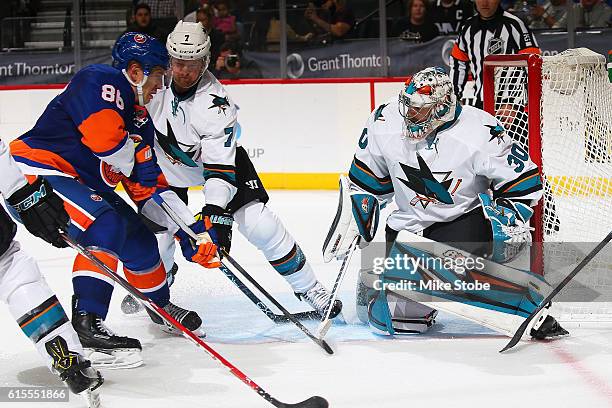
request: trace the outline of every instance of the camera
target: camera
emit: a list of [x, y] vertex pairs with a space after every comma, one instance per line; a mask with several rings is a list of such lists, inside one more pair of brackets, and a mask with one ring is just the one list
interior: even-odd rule
[[236, 54], [232, 54], [225, 56], [225, 65], [228, 67], [232, 68], [236, 67], [237, 64], [239, 60], [239, 56]]

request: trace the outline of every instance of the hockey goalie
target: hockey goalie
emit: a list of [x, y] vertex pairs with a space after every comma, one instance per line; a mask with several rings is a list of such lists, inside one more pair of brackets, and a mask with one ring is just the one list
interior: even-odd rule
[[[381, 208], [393, 198], [398, 206], [386, 219], [384, 261], [361, 271], [358, 281], [358, 314], [376, 333], [387, 334], [424, 333], [434, 324], [438, 309], [464, 317], [505, 334], [511, 334], [539, 305], [551, 289], [542, 276], [507, 265], [531, 243], [529, 219], [533, 213], [532, 209], [542, 197], [542, 184], [539, 170], [526, 151], [507, 136], [501, 123], [483, 110], [461, 104], [455, 97], [451, 80], [442, 68], [432, 67], [416, 73], [405, 85], [397, 98], [381, 105], [371, 113], [362, 132], [348, 177], [342, 177], [340, 183], [340, 204], [334, 221], [323, 247], [324, 260], [343, 259], [358, 239], [360, 249], [365, 248], [374, 238]], [[552, 338], [568, 334], [544, 308], [530, 328], [531, 336], [537, 339]]]

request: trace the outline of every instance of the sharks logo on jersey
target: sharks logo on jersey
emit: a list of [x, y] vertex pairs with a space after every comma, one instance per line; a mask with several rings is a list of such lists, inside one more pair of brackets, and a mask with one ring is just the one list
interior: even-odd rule
[[505, 131], [503, 127], [499, 125], [484, 125], [490, 129], [490, 133], [491, 137], [489, 140], [489, 142], [496, 140], [497, 140], [498, 145], [504, 142], [504, 139]]
[[199, 151], [199, 146], [184, 144], [177, 141], [173, 130], [169, 121], [166, 121], [168, 135], [165, 135], [156, 128], [155, 132], [158, 143], [170, 161], [174, 164], [181, 164], [190, 167], [197, 167], [196, 161], [198, 160], [200, 152]]
[[457, 189], [462, 179], [458, 179], [452, 192], [448, 192], [453, 183], [453, 179], [449, 177], [452, 171], [442, 172], [432, 172], [422, 157], [417, 153], [417, 160], [419, 165], [418, 169], [412, 167], [402, 163], [399, 163], [407, 179], [397, 178], [404, 184], [416, 193], [416, 197], [409, 203], [414, 206], [420, 203], [424, 209], [431, 203], [455, 204], [451, 196]]
[[211, 109], [218, 108], [218, 112], [219, 114], [223, 112], [225, 115], [225, 110], [230, 107], [229, 101], [227, 97], [223, 97], [210, 93], [212, 94], [209, 95], [213, 97], [212, 104], [208, 109]]
[[374, 121], [385, 121], [384, 114], [383, 116], [383, 111], [388, 104], [387, 102], [387, 104], [383, 104], [379, 106], [375, 112], [374, 117]]
[[179, 110], [182, 115], [183, 121], [184, 124], [186, 122], [186, 118], [185, 113], [182, 107], [180, 106], [179, 105], [179, 101], [180, 102], [178, 97], [176, 97], [172, 100], [171, 104], [172, 112], [173, 117], [177, 118]]

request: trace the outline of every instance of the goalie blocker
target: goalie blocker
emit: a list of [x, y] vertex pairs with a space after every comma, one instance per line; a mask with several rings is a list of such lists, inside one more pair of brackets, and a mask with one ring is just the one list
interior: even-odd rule
[[338, 209], [329, 232], [324, 242], [323, 249], [323, 257], [325, 262], [329, 262], [333, 259], [343, 259], [347, 255], [352, 242], [356, 237], [360, 237], [359, 247], [363, 249], [368, 243], [372, 241], [377, 230], [380, 214], [380, 209], [385, 207], [383, 202], [382, 208], [377, 197], [366, 192], [360, 191], [350, 191], [349, 182], [347, 176], [341, 175], [340, 180], [340, 195]]

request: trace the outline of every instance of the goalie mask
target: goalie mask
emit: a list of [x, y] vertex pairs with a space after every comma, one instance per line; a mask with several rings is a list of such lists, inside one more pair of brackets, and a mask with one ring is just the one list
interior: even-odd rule
[[424, 139], [445, 123], [450, 121], [454, 118], [457, 101], [453, 91], [451, 79], [441, 67], [430, 67], [418, 72], [406, 83], [404, 88], [399, 95], [399, 112], [404, 119], [403, 136], [409, 143], [417, 143]]

